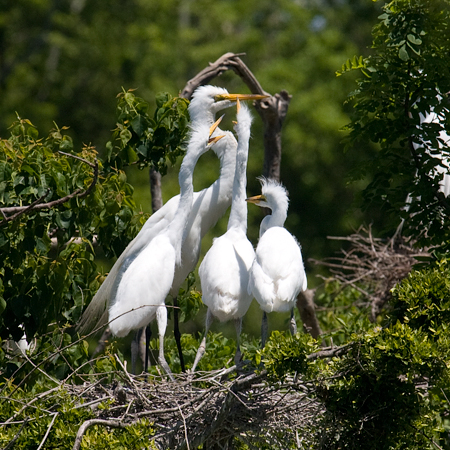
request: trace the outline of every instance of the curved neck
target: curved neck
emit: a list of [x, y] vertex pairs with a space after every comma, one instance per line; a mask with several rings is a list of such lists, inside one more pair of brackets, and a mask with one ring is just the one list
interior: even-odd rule
[[233, 185], [232, 202], [231, 210], [228, 225], [228, 229], [235, 227], [240, 228], [245, 232], [247, 231], [247, 219], [246, 186], [247, 183], [246, 174], [248, 155], [248, 137], [240, 136], [236, 157], [236, 167]]
[[261, 237], [268, 228], [279, 226], [279, 227], [283, 227], [287, 216], [287, 212], [283, 209], [276, 206], [273, 209], [271, 214], [264, 217], [262, 221], [261, 220], [260, 231], [259, 236]]

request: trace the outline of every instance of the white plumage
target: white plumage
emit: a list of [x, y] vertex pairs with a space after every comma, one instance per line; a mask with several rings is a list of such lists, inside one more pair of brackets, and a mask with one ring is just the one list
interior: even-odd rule
[[252, 197], [246, 200], [261, 206], [267, 207], [272, 210], [272, 214], [267, 216], [262, 220], [260, 228], [260, 236], [256, 251], [256, 257], [252, 264], [249, 275], [248, 292], [254, 296], [263, 311], [262, 341], [263, 347], [267, 336], [267, 320], [266, 313], [291, 311], [292, 332], [296, 330], [293, 314], [296, 298], [300, 291], [307, 290], [307, 280], [304, 268], [300, 247], [296, 239], [283, 227], [287, 216], [288, 202], [288, 196], [285, 188], [278, 182], [271, 180], [261, 179], [262, 185], [262, 195]]
[[252, 296], [247, 292], [248, 280], [248, 272], [255, 256], [253, 247], [246, 235], [247, 229], [247, 206], [245, 201], [246, 195], [246, 172], [251, 122], [251, 116], [247, 106], [238, 104], [237, 122], [235, 128], [238, 138], [238, 146], [236, 158], [236, 172], [234, 182], [232, 203], [227, 231], [224, 235], [215, 239], [212, 246], [204, 257], [199, 269], [199, 275], [201, 283], [203, 303], [208, 307], [204, 337], [197, 353], [192, 369], [193, 372], [205, 351], [206, 338], [213, 316], [222, 321], [235, 320], [237, 335], [237, 350], [235, 358], [237, 364], [240, 360], [240, 352], [239, 341], [242, 319], [251, 304]]
[[209, 149], [209, 137], [212, 131], [208, 125], [199, 124], [192, 132], [187, 151], [182, 163], [179, 174], [180, 198], [175, 216], [171, 223], [148, 243], [130, 264], [120, 280], [116, 294], [110, 304], [109, 313], [110, 329], [116, 336], [121, 337], [126, 335], [132, 330], [144, 327], [156, 317], [157, 321], [160, 344], [159, 353], [159, 363], [168, 374], [172, 377], [170, 369], [164, 357], [164, 337], [167, 324], [167, 311], [165, 305], [165, 299], [173, 283], [175, 266], [180, 263], [182, 239], [185, 227], [192, 207], [193, 189], [192, 179], [195, 166], [199, 157]]
[[[181, 285], [187, 276], [195, 267], [199, 258], [202, 238], [224, 213], [231, 203], [232, 189], [235, 171], [237, 142], [232, 133], [217, 128], [213, 136], [225, 135], [223, 139], [217, 142], [212, 148], [220, 160], [220, 177], [209, 187], [195, 194], [183, 238], [181, 258], [181, 264], [176, 267], [170, 294], [175, 297]], [[122, 278], [126, 271], [151, 240], [169, 225], [173, 220], [178, 207], [180, 196], [178, 195], [169, 200], [166, 204], [149, 218], [138, 234], [119, 257], [80, 319], [78, 330], [81, 334], [87, 334], [92, 328], [101, 326], [106, 323], [108, 305], [113, 302]], [[232, 105], [237, 98], [245, 100], [256, 100], [266, 97], [254, 95], [229, 94], [226, 89], [213, 86], [202, 86], [195, 91], [189, 107], [192, 130], [200, 125], [211, 126], [215, 120], [215, 114], [219, 111]]]

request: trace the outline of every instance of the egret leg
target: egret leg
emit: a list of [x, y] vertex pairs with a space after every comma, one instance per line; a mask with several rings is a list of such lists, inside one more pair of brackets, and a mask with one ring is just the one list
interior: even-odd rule
[[297, 326], [295, 317], [294, 312], [294, 308], [291, 309], [290, 324], [290, 331], [292, 335], [295, 335], [297, 332]]
[[144, 372], [148, 372], [149, 358], [149, 347], [152, 334], [151, 328], [150, 324], [146, 326], [145, 333], [146, 340], [145, 351], [145, 355], [144, 368]]
[[207, 311], [205, 326], [205, 333], [198, 350], [195, 358], [194, 363], [191, 369], [191, 373], [195, 373], [194, 372], [198, 363], [203, 356], [205, 352], [206, 346], [206, 337], [210, 327], [213, 320], [213, 316], [209, 309]]
[[240, 348], [240, 337], [242, 326], [242, 318], [237, 318], [239, 319], [235, 319], [235, 325], [237, 337], [237, 347], [235, 357], [235, 365], [237, 365], [241, 362], [242, 356]]
[[264, 348], [267, 339], [268, 331], [268, 321], [266, 312], [264, 310], [263, 314], [261, 328], [261, 348]]
[[137, 330], [133, 339], [131, 343], [131, 360], [132, 374], [136, 375], [136, 364], [139, 353], [139, 345], [143, 330], [143, 328]]
[[178, 351], [180, 362], [182, 372], [185, 372], [185, 367], [181, 344], [181, 334], [179, 328], [179, 317], [178, 312], [179, 314], [177, 297], [174, 297], [173, 301], [174, 311], [174, 335]]
[[164, 355], [164, 338], [167, 325], [167, 310], [165, 306], [161, 306], [163, 307], [158, 307], [156, 315], [159, 337], [159, 355], [158, 359], [159, 363], [164, 370], [169, 376], [172, 381], [174, 381], [173, 375], [169, 367]]

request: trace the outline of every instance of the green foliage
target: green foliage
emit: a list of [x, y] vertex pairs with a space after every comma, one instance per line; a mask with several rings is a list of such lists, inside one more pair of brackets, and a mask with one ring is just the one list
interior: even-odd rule
[[[434, 245], [446, 248], [450, 241], [449, 230], [450, 203], [439, 189], [444, 172], [449, 172], [444, 160], [448, 157], [448, 145], [439, 134], [449, 129], [450, 113], [446, 93], [450, 91], [450, 38], [447, 31], [450, 18], [450, 4], [448, 0], [401, 0], [387, 3], [373, 32], [373, 54], [362, 60], [357, 58], [343, 66], [343, 72], [349, 70], [361, 70], [363, 77], [357, 81], [357, 89], [349, 95], [354, 108], [353, 121], [345, 128], [350, 132], [346, 140], [346, 147], [350, 150], [358, 143], [370, 141], [378, 145], [377, 154], [361, 166], [360, 170], [354, 174], [355, 180], [368, 174], [373, 179], [363, 192], [364, 206], [374, 205], [389, 214], [395, 223], [402, 217], [407, 218], [404, 224], [404, 232], [417, 238], [420, 245]], [[421, 124], [422, 119], [432, 110], [437, 116], [435, 121]]]
[[36, 335], [46, 335], [49, 324], [55, 322], [62, 326], [65, 322], [73, 324], [77, 321], [83, 308], [90, 300], [99, 287], [98, 273], [95, 257], [99, 252], [108, 257], [120, 254], [139, 231], [146, 218], [144, 214], [135, 211], [135, 204], [132, 198], [133, 190], [122, 170], [122, 166], [136, 162], [141, 167], [150, 164], [164, 172], [167, 166], [167, 160], [173, 162], [182, 152], [188, 124], [187, 101], [164, 93], [157, 96], [157, 105], [153, 118], [147, 113], [150, 105], [130, 92], [121, 92], [118, 102], [118, 123], [104, 164], [98, 161], [96, 150], [89, 146], [76, 153], [71, 137], [66, 134], [66, 129], [54, 128], [46, 139], [39, 138], [37, 129], [28, 120], [20, 119], [11, 127], [11, 138], [0, 140], [0, 206], [4, 208], [47, 203], [49, 207], [36, 209], [0, 223], [0, 251], [3, 255], [0, 267], [0, 337], [5, 340], [11, 338], [17, 341], [25, 334], [29, 341]]
[[[35, 385], [33, 389], [25, 390], [18, 388], [11, 384], [1, 384], [2, 396], [0, 400], [0, 421], [4, 424], [0, 433], [0, 445], [4, 448], [18, 435], [13, 448], [27, 450], [39, 447], [45, 436], [49, 430], [43, 449], [72, 449], [77, 432], [83, 422], [95, 417], [90, 409], [82, 407], [78, 397], [70, 393], [62, 387], [57, 387], [49, 391], [47, 386], [41, 382]], [[108, 428], [98, 425], [89, 428], [82, 439], [81, 449], [97, 450], [110, 449], [118, 450], [141, 449], [156, 449], [151, 439], [154, 433], [148, 420], [143, 419], [124, 428]], [[100, 407], [108, 409], [110, 405], [103, 403]]]
[[188, 117], [187, 107], [189, 102], [183, 98], [174, 98], [167, 93], [160, 93], [156, 98], [156, 109], [152, 118], [148, 112], [149, 104], [141, 98], [137, 97], [130, 91], [123, 91], [118, 97], [118, 120], [117, 127], [113, 133], [112, 140], [106, 144], [107, 151], [106, 164], [120, 169], [126, 165], [136, 164], [142, 169], [150, 164], [164, 176], [167, 170], [167, 160], [174, 164], [178, 156], [184, 154], [183, 143], [187, 133]]
[[328, 343], [332, 343], [335, 345], [342, 345], [348, 343], [354, 333], [360, 333], [371, 329], [373, 326], [368, 319], [369, 315], [367, 301], [362, 295], [360, 291], [350, 286], [343, 286], [341, 282], [331, 279], [326, 279], [323, 288], [318, 294], [315, 300], [319, 308], [317, 315], [324, 333], [321, 337]]
[[[115, 171], [105, 176], [101, 173], [90, 194], [71, 197], [64, 203], [54, 207], [34, 210], [8, 222], [3, 221], [0, 231], [0, 251], [2, 255], [0, 274], [2, 280], [0, 293], [1, 299], [0, 335], [3, 339], [12, 338], [18, 341], [24, 332], [30, 340], [36, 333], [45, 333], [48, 324], [56, 320], [60, 322], [77, 320], [83, 306], [98, 287], [96, 266], [91, 248], [96, 234], [106, 254], [122, 251], [130, 236], [139, 224], [139, 217], [133, 218], [132, 189], [123, 173]], [[55, 128], [46, 139], [39, 139], [37, 130], [29, 121], [20, 119], [11, 127], [11, 138], [0, 140], [0, 205], [6, 207], [53, 202], [77, 192], [84, 193], [93, 182], [96, 169], [92, 167], [96, 158], [96, 150], [86, 147], [77, 153], [66, 154], [73, 151], [72, 141], [61, 129]]]
[[273, 331], [263, 350], [258, 351], [255, 361], [258, 366], [262, 361], [265, 368], [273, 379], [282, 379], [286, 376], [297, 373], [311, 376], [311, 372], [315, 366], [308, 364], [307, 356], [317, 350], [319, 346], [317, 342], [308, 334], [298, 333], [294, 336], [287, 332], [282, 333], [277, 331]]
[[449, 445], [448, 434], [450, 423], [447, 418], [450, 407], [448, 400], [450, 393], [450, 334], [448, 329], [449, 293], [449, 264], [445, 261], [434, 266], [415, 271], [392, 290], [392, 308], [384, 328], [378, 326], [370, 330], [352, 335], [349, 340], [350, 348], [343, 358], [331, 360], [318, 378], [317, 393], [327, 408], [322, 437], [324, 448], [337, 449], [383, 448], [390, 449], [416, 449], [433, 448], [432, 440], [445, 448]]
[[442, 346], [428, 340], [425, 333], [403, 324], [398, 323], [387, 329], [377, 328], [361, 337], [355, 336], [350, 350], [345, 357], [330, 364], [332, 377], [319, 379], [317, 393], [324, 402], [327, 408], [324, 426], [324, 448], [337, 449], [381, 449], [398, 449], [402, 448], [415, 449], [431, 448], [431, 439], [445, 438], [445, 430], [448, 424], [444, 428], [440, 401], [446, 398], [442, 388], [448, 386], [449, 372], [446, 363], [450, 355], [448, 338], [446, 345], [446, 353], [442, 355]]
[[430, 338], [436, 339], [441, 333], [448, 333], [448, 325], [450, 322], [450, 273], [449, 260], [444, 260], [430, 267], [420, 271], [413, 271], [406, 280], [395, 287], [392, 291], [393, 297], [390, 307], [392, 310], [389, 314], [389, 320], [394, 323], [399, 320], [416, 329], [420, 329], [429, 334]]

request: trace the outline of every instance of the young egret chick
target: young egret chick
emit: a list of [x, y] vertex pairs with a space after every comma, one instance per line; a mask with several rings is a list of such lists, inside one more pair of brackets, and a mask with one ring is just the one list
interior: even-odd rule
[[109, 312], [110, 328], [114, 335], [121, 337], [126, 336], [131, 330], [141, 328], [147, 325], [156, 317], [160, 342], [159, 355], [158, 361], [167, 374], [173, 379], [171, 371], [164, 357], [164, 337], [167, 324], [167, 313], [165, 301], [173, 282], [176, 264], [180, 264], [183, 233], [192, 207], [193, 193], [193, 172], [199, 157], [209, 149], [221, 136], [209, 139], [216, 127], [217, 123], [210, 127], [205, 124], [199, 126], [193, 130], [179, 173], [180, 199], [175, 216], [171, 223], [155, 237], [148, 244], [131, 263], [120, 280], [114, 300], [110, 305]]
[[247, 228], [246, 178], [246, 172], [251, 123], [252, 121], [250, 113], [246, 105], [241, 105], [237, 102], [237, 122], [234, 127], [238, 137], [238, 145], [236, 159], [236, 171], [234, 180], [232, 202], [227, 231], [224, 235], [216, 239], [204, 258], [199, 269], [199, 275], [201, 283], [203, 303], [208, 307], [205, 328], [205, 333], [191, 370], [194, 372], [199, 361], [205, 352], [207, 334], [214, 316], [222, 322], [233, 319], [235, 323], [237, 336], [237, 349], [235, 357], [235, 364], [239, 363], [241, 359], [240, 344], [239, 346], [242, 320], [250, 305], [252, 297], [247, 291], [248, 281], [248, 272], [255, 256], [254, 248], [246, 236]]
[[300, 291], [307, 290], [307, 280], [304, 268], [300, 247], [295, 238], [284, 228], [288, 207], [288, 195], [286, 189], [278, 182], [261, 178], [262, 194], [246, 200], [261, 207], [267, 207], [272, 210], [272, 214], [265, 217], [262, 221], [260, 227], [260, 236], [256, 251], [256, 257], [250, 269], [248, 290], [258, 302], [263, 312], [263, 318], [261, 330], [263, 348], [266, 342], [268, 329], [267, 324], [267, 314], [273, 311], [280, 312], [291, 311], [291, 332], [295, 335], [296, 325], [293, 310], [296, 302], [296, 298]]

